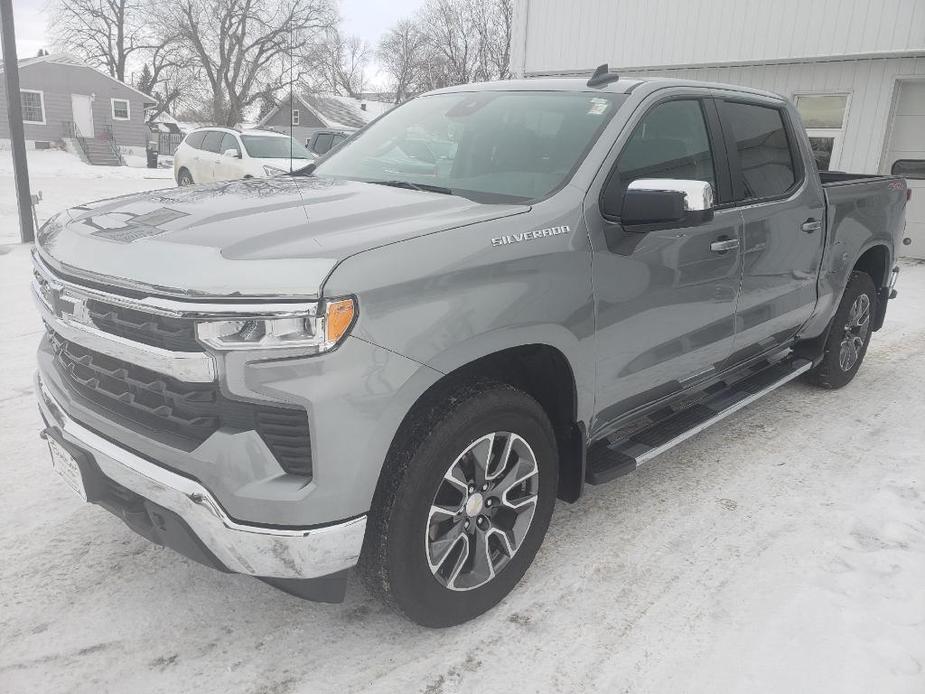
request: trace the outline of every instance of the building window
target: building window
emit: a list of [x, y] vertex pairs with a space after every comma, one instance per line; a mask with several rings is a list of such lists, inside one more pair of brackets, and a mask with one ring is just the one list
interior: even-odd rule
[[111, 106], [112, 118], [115, 120], [130, 120], [130, 107], [128, 99], [111, 99]]
[[817, 167], [822, 171], [828, 170], [839, 163], [849, 100], [848, 94], [797, 94], [794, 100], [809, 137]]
[[21, 100], [23, 120], [25, 123], [45, 125], [44, 97], [43, 92], [34, 90], [21, 90]]
[[291, 114], [291, 124], [294, 126], [298, 126], [300, 123], [300, 114], [299, 109], [293, 108]]

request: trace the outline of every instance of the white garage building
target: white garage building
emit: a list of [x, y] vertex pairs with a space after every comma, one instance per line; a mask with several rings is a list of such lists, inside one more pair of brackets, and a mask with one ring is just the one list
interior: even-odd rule
[[611, 70], [630, 76], [666, 76], [740, 84], [780, 93], [795, 100], [811, 138], [819, 167], [854, 172], [893, 172], [907, 176], [914, 191], [907, 217], [907, 234], [913, 241], [905, 253], [925, 258], [925, 0], [612, 0], [516, 0], [510, 63], [515, 74], [528, 77], [589, 74], [599, 64], [607, 62]]

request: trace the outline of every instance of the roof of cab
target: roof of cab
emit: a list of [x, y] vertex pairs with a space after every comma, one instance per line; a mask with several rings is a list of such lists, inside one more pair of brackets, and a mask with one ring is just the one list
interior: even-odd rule
[[674, 87], [695, 87], [728, 90], [776, 99], [784, 99], [781, 95], [744, 86], [702, 81], [657, 77], [642, 79], [626, 78], [622, 77], [611, 82], [597, 86], [587, 86], [588, 77], [538, 77], [534, 78], [463, 84], [431, 91], [426, 95], [465, 92], [488, 91], [550, 91], [627, 94], [644, 84], [653, 90]]

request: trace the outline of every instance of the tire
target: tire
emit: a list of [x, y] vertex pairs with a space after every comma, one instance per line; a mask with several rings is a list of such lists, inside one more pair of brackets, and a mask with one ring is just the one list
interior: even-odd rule
[[876, 314], [878, 298], [874, 283], [870, 276], [863, 272], [855, 271], [851, 275], [841, 301], [833, 319], [829, 334], [825, 343], [822, 359], [819, 364], [807, 373], [806, 380], [814, 385], [828, 389], [836, 389], [845, 386], [854, 378], [862, 363], [869, 345], [871, 336], [871, 317]]
[[[558, 479], [558, 454], [553, 430], [545, 411], [532, 397], [505, 384], [482, 382], [455, 389], [399, 434], [389, 453], [372, 503], [359, 569], [369, 589], [397, 612], [426, 627], [445, 627], [463, 623], [489, 610], [511, 591], [529, 568], [546, 534], [555, 501]], [[487, 489], [482, 497], [482, 485], [472, 493], [461, 478], [479, 476]], [[487, 460], [487, 466], [476, 466], [475, 460]]]
[[181, 187], [193, 185], [194, 183], [193, 179], [189, 171], [185, 168], [181, 168], [178, 174], [177, 180], [178, 186], [182, 186]]

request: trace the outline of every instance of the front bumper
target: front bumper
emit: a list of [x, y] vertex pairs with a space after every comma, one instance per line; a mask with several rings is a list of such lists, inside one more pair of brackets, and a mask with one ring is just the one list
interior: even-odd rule
[[366, 515], [325, 527], [295, 528], [265, 527], [240, 523], [231, 519], [212, 494], [201, 484], [157, 465], [99, 435], [70, 418], [57, 403], [36, 374], [35, 383], [39, 406], [51, 435], [90, 458], [103, 476], [142, 498], [176, 515], [221, 567], [232, 572], [273, 579], [313, 579], [344, 571], [357, 563], [365, 533]]

